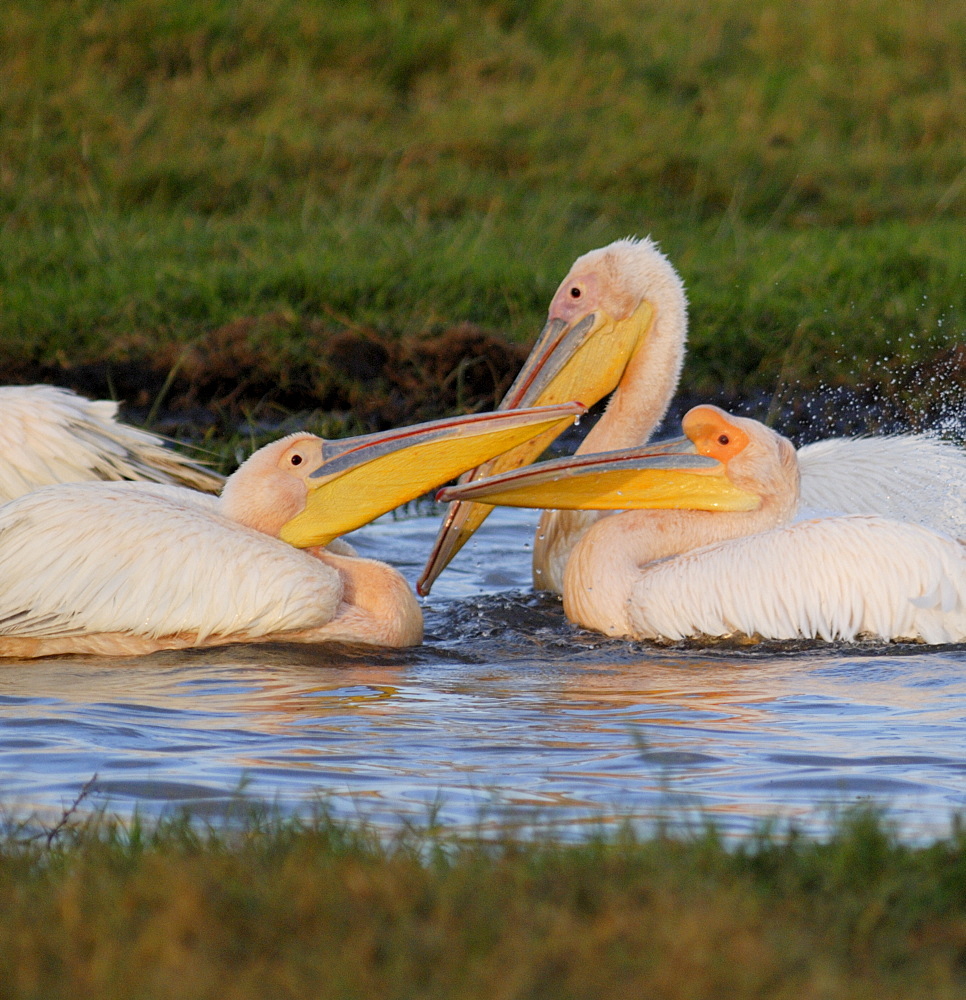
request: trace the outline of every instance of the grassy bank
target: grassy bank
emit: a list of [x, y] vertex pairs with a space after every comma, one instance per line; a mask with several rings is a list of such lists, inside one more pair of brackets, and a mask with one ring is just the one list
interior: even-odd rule
[[329, 822], [251, 824], [247, 830], [201, 835], [177, 821], [157, 830], [68, 827], [51, 840], [26, 843], [9, 834], [0, 844], [0, 994], [10, 998], [207, 998], [336, 997], [589, 998], [643, 996], [667, 999], [966, 997], [966, 842], [960, 829], [950, 840], [923, 847], [899, 846], [875, 817], [858, 814], [846, 819], [827, 843], [766, 836], [727, 851], [713, 834], [641, 840], [627, 833], [581, 843], [445, 843], [425, 834], [407, 834], [388, 844], [365, 830]]
[[[922, 362], [962, 339], [966, 313], [966, 14], [955, 0], [778, 3], [754, 0], [653, 4], [639, 0], [549, 3], [467, 0], [457, 3], [162, 0], [9, 0], [0, 27], [0, 370], [9, 379], [71, 377], [89, 392], [114, 392], [148, 410], [164, 386], [169, 402], [212, 407], [355, 408], [370, 394], [407, 395], [391, 373], [422, 358], [410, 345], [431, 341], [421, 363], [454, 390], [440, 406], [482, 405], [499, 393], [512, 364], [455, 391], [479, 338], [456, 350], [435, 340], [465, 323], [515, 342], [530, 342], [555, 286], [578, 253], [628, 233], [653, 234], [682, 270], [693, 304], [693, 347], [686, 376], [699, 393], [773, 388], [782, 380], [855, 383], [875, 378], [881, 355], [897, 363]], [[374, 422], [393, 421], [393, 411], [379, 406]]]

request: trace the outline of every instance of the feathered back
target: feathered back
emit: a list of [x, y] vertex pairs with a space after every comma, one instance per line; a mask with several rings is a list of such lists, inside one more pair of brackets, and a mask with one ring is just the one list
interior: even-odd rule
[[801, 474], [801, 516], [809, 516], [814, 513], [868, 513], [932, 527], [958, 538], [966, 538], [966, 496], [960, 487], [966, 480], [966, 451], [931, 435], [912, 434], [906, 435], [848, 439], [827, 439], [803, 447], [797, 452]]
[[0, 387], [0, 501], [7, 501], [39, 487], [61, 482], [134, 480], [181, 485], [207, 492], [218, 492], [224, 479], [167, 447], [160, 437], [117, 421], [117, 404], [111, 401], [90, 401], [66, 389], [45, 385]]

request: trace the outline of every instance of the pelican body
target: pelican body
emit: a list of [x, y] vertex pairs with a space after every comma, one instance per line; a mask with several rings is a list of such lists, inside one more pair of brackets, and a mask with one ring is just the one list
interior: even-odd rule
[[[687, 302], [680, 276], [651, 240], [623, 239], [579, 257], [551, 300], [546, 324], [518, 378], [500, 404], [501, 409], [576, 399], [590, 406], [614, 390], [605, 411], [577, 449], [578, 456], [645, 445], [664, 416], [679, 380], [687, 333]], [[875, 513], [905, 521], [915, 521], [954, 534], [966, 533], [966, 452], [925, 434], [863, 439], [836, 439], [807, 446], [799, 452], [802, 509], [848, 513]], [[535, 588], [560, 592], [570, 552], [585, 530], [606, 514], [600, 511], [546, 510], [541, 517], [533, 549], [533, 579]], [[417, 588], [423, 594], [486, 516], [486, 508], [468, 501], [455, 501], [450, 507]], [[469, 473], [471, 481], [508, 471], [536, 459], [535, 442]]]
[[64, 482], [133, 480], [182, 485], [207, 492], [219, 492], [225, 479], [166, 446], [160, 437], [117, 421], [117, 403], [106, 400], [92, 401], [63, 388], [46, 385], [0, 387], [0, 502], [10, 500], [41, 486]]
[[584, 408], [574, 404], [512, 413], [481, 414], [333, 442], [307, 434], [290, 435], [255, 452], [227, 481], [219, 498], [169, 485], [130, 482], [59, 484], [38, 489], [0, 507], [0, 656], [27, 658], [64, 653], [139, 654], [161, 649], [273, 640], [304, 642], [339, 640], [401, 647], [421, 642], [422, 618], [416, 599], [401, 574], [381, 562], [359, 558], [338, 537], [528, 438], [572, 421]]
[[798, 455], [790, 441], [756, 421], [730, 416], [712, 405], [691, 409], [683, 421], [687, 442], [549, 462], [441, 491], [440, 498], [520, 506], [623, 510], [593, 522], [573, 545], [563, 576], [564, 610], [571, 621], [614, 637], [675, 639], [739, 634], [772, 639], [816, 638], [851, 641], [861, 637], [946, 643], [966, 641], [966, 549], [960, 541], [931, 529], [874, 515], [850, 515], [793, 521], [799, 502]]

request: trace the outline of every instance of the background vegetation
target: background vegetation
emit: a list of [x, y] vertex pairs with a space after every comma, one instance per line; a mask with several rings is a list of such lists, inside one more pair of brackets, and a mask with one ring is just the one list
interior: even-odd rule
[[692, 349], [685, 378], [703, 396], [775, 390], [780, 383], [888, 383], [898, 366], [937, 360], [945, 383], [959, 376], [966, 300], [966, 8], [957, 0], [798, 0], [232, 0], [6, 0], [0, 32], [0, 377], [69, 381], [90, 392], [113, 392], [146, 409], [158, 401], [208, 407], [357, 408], [364, 423], [430, 415], [398, 402], [422, 391], [444, 409], [487, 404], [499, 396], [518, 356], [499, 368], [503, 336], [527, 345], [540, 327], [553, 290], [577, 254], [629, 233], [654, 235], [681, 270], [693, 300]]
[[329, 822], [251, 823], [236, 832], [200, 834], [185, 823], [171, 822], [153, 832], [67, 825], [48, 844], [7, 835], [0, 843], [0, 996], [11, 998], [226, 1000], [426, 998], [588, 1000], [635, 997], [675, 1000], [958, 998], [966, 996], [966, 840], [960, 828], [947, 843], [903, 848], [873, 815], [848, 816], [826, 844], [766, 835], [727, 850], [712, 832], [642, 841], [627, 833], [568, 845], [559, 841], [458, 843], [416, 832], [382, 843], [373, 832]]

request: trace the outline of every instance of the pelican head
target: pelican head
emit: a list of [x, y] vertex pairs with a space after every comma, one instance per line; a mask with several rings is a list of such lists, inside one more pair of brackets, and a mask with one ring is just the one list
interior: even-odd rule
[[682, 429], [698, 454], [722, 462], [725, 476], [734, 486], [758, 496], [761, 506], [780, 508], [780, 520], [792, 517], [797, 506], [800, 493], [800, 474], [796, 450], [790, 440], [757, 420], [730, 415], [715, 405], [705, 404], [694, 407], [686, 413], [682, 421]]
[[221, 496], [221, 510], [229, 517], [256, 530], [278, 537], [299, 549], [323, 545], [348, 532], [535, 435], [560, 432], [585, 410], [580, 404], [570, 403], [503, 413], [488, 413], [444, 419], [396, 430], [333, 441], [302, 433], [288, 436], [255, 452], [227, 481]]
[[[620, 432], [630, 443], [646, 439], [663, 415], [679, 378], [686, 336], [686, 301], [683, 285], [673, 267], [650, 239], [625, 238], [578, 257], [552, 299], [544, 327], [526, 362], [500, 405], [501, 410], [578, 400], [589, 407], [617, 389], [601, 424], [623, 424]], [[487, 507], [452, 507], [417, 586], [419, 593], [427, 594], [434, 580], [487, 516]], [[533, 440], [474, 470], [470, 478], [477, 479], [514, 469], [534, 461], [557, 434], [547, 434]]]
[[541, 405], [575, 399], [591, 406], [616, 388], [630, 363], [653, 330], [656, 316], [663, 309], [686, 312], [683, 288], [677, 274], [652, 241], [626, 238], [579, 256], [552, 298], [545, 327], [500, 408]]

